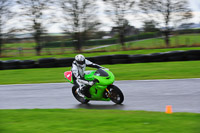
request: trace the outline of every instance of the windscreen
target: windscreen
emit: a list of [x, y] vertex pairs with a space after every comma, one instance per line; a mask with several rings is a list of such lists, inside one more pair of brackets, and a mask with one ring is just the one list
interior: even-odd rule
[[98, 69], [94, 74], [94, 75], [99, 76], [108, 77], [109, 76], [107, 72], [101, 69]]

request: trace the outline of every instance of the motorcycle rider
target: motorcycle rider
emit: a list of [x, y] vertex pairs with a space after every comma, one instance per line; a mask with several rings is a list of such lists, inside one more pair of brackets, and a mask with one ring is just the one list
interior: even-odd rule
[[88, 81], [84, 79], [85, 70], [86, 66], [87, 66], [95, 68], [104, 68], [99, 65], [92, 62], [86, 59], [85, 58], [82, 54], [79, 54], [75, 56], [75, 60], [73, 61], [71, 71], [72, 71], [72, 75], [75, 87], [76, 86], [78, 86], [79, 90], [78, 88], [77, 92], [80, 96], [84, 97], [84, 95], [88, 97], [92, 97], [91, 96], [89, 92], [89, 88], [96, 82], [94, 81]]

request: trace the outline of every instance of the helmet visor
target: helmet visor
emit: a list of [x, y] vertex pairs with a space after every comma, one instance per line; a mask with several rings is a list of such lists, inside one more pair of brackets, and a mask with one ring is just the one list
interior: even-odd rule
[[81, 65], [85, 64], [85, 60], [83, 61], [77, 61], [77, 63]]

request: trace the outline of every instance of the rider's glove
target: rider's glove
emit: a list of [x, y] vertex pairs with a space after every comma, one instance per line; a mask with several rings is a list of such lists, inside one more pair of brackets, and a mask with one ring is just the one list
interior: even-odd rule
[[108, 68], [102, 67], [102, 69], [109, 70]]
[[88, 85], [92, 86], [93, 84], [94, 86], [94, 82], [92, 81], [88, 81]]

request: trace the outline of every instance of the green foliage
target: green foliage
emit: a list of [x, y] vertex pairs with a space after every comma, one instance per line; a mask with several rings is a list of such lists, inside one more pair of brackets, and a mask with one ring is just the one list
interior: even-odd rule
[[158, 32], [159, 30], [160, 29], [156, 28], [156, 24], [157, 25], [159, 24], [152, 20], [150, 21], [144, 21], [143, 28], [145, 32]]
[[118, 40], [116, 38], [112, 38], [110, 39], [96, 40], [92, 40], [86, 41], [85, 45], [87, 46], [100, 45], [110, 44], [114, 44], [118, 43]]
[[[84, 46], [89, 46], [100, 45], [109, 44], [113, 44], [117, 43], [117, 39], [113, 38], [115, 39], [111, 39], [99, 40], [91, 40], [84, 42]], [[64, 42], [58, 41], [56, 42], [49, 42], [45, 44], [45, 47], [61, 47], [59, 46], [64, 45], [66, 47], [73, 47], [75, 44], [75, 40], [74, 42], [72, 41], [66, 41]]]
[[176, 33], [177, 32], [179, 34], [189, 34], [200, 33], [200, 29], [183, 29], [185, 30], [179, 30], [174, 32]]
[[1, 115], [0, 124], [0, 132], [3, 133], [69, 133], [78, 133], [82, 132], [93, 133], [146, 133], [155, 133], [159, 132], [164, 133], [199, 133], [200, 129], [199, 124], [200, 114], [194, 113], [180, 113], [166, 114], [162, 112], [133, 111], [107, 110], [98, 110], [76, 109], [29, 109], [20, 109], [16, 110], [0, 110], [0, 117]]
[[[134, 80], [155, 79], [161, 79], [192, 78], [200, 78], [200, 61], [186, 61], [182, 62], [171, 62], [151, 63], [147, 63], [127, 64], [107, 65], [103, 65], [104, 67], [109, 68], [111, 72], [115, 75], [116, 80]], [[63, 73], [66, 71], [70, 71], [71, 67], [64, 67], [60, 68], [45, 68], [29, 69], [7, 70], [1, 70], [0, 73], [0, 84], [18, 84], [37, 83], [47, 83], [66, 82], [64, 78]]]
[[145, 33], [142, 33], [138, 35], [135, 35], [127, 37], [125, 39], [126, 43], [128, 41], [132, 41], [144, 39], [153, 38], [161, 36], [162, 35], [158, 32], [149, 32]]

